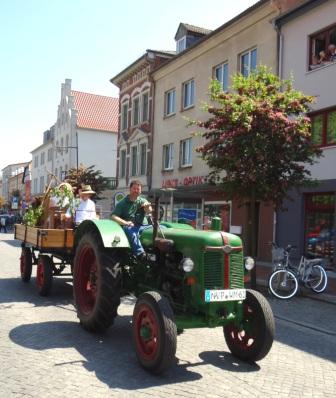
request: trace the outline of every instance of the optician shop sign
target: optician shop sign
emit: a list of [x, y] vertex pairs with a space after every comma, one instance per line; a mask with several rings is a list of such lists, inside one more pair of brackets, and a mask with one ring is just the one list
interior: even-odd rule
[[197, 185], [201, 185], [205, 183], [205, 176], [187, 176], [183, 178], [177, 178], [167, 179], [162, 181], [162, 188], [175, 188], [179, 187]]

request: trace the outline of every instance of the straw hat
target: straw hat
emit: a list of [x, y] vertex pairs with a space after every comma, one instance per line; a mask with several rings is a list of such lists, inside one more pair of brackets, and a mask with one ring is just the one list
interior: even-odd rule
[[84, 185], [81, 187], [81, 191], [79, 191], [83, 194], [95, 194], [95, 191], [92, 190], [90, 185]]
[[70, 184], [66, 182], [63, 182], [59, 184], [58, 188], [65, 187], [69, 189], [69, 190], [73, 190], [73, 188]]

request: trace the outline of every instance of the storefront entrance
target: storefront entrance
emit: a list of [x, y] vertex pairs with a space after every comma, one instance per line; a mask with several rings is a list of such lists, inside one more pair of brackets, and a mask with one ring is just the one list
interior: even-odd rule
[[223, 201], [216, 201], [208, 202], [204, 202], [203, 225], [203, 229], [207, 230], [211, 228], [211, 222], [213, 217], [220, 217], [222, 224], [222, 230], [226, 232], [230, 231], [231, 208], [230, 203]]

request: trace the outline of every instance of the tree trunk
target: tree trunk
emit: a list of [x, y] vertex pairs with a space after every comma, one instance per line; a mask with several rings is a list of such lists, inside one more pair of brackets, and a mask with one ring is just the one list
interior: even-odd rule
[[[257, 225], [258, 227], [257, 221], [258, 223], [257, 216], [257, 205], [255, 193], [255, 192], [254, 188], [251, 193], [251, 197], [249, 213], [249, 235], [250, 247], [251, 251], [250, 253], [251, 255], [254, 259], [256, 262], [257, 252], [257, 237], [258, 233], [257, 232], [258, 230]], [[251, 288], [255, 289], [256, 287], [256, 264], [255, 266], [251, 272]]]

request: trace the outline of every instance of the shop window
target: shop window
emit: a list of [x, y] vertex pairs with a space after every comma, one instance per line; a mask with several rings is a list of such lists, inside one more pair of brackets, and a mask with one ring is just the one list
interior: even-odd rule
[[336, 24], [310, 36], [310, 42], [309, 69], [311, 70], [325, 65], [336, 61], [336, 55], [335, 51], [336, 45]]
[[221, 219], [222, 229], [223, 231], [228, 232], [230, 231], [230, 204], [226, 202], [205, 202], [204, 207], [203, 229], [207, 230], [211, 229], [211, 225], [213, 217], [218, 217]]
[[333, 263], [334, 244], [335, 234], [335, 193], [317, 193], [315, 194], [308, 194], [305, 198], [305, 255], [312, 258], [323, 257], [331, 263]]
[[336, 108], [331, 110], [327, 110], [322, 112], [316, 113], [310, 115], [311, 121], [311, 126], [312, 140], [316, 145], [321, 146], [325, 146], [336, 145]]

